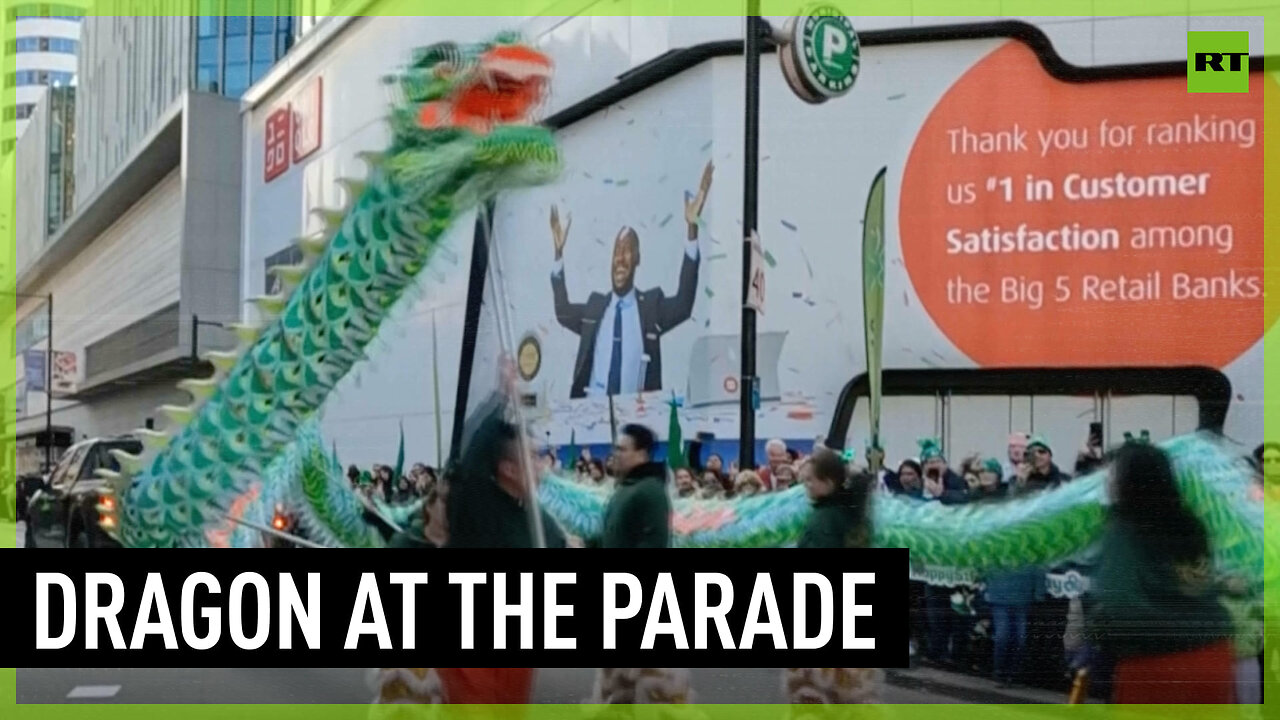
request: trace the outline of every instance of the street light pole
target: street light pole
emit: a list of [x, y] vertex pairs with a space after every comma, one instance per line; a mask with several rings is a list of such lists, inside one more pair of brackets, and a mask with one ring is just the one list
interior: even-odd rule
[[760, 0], [748, 0], [744, 49], [745, 63], [744, 162], [742, 300], [741, 322], [740, 433], [739, 470], [744, 471], [755, 468], [756, 322], [756, 313], [747, 303], [750, 294], [753, 249], [752, 239], [757, 229], [759, 148], [760, 82], [760, 60], [767, 23], [759, 16]]
[[213, 326], [226, 329], [224, 323], [213, 321], [204, 321], [200, 320], [198, 315], [193, 314], [192, 318], [191, 337], [191, 360], [193, 364], [199, 362], [198, 343], [198, 330], [201, 325]]
[[53, 350], [52, 330], [53, 324], [53, 296], [51, 292], [47, 295], [47, 333], [46, 368], [45, 386], [46, 396], [46, 467], [48, 472], [52, 472], [53, 463], [52, 459], [53, 453], [52, 418], [52, 388]]

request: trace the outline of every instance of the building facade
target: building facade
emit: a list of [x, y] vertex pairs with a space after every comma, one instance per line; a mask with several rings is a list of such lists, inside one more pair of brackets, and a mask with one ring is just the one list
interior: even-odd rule
[[[171, 2], [172, 17], [88, 17], [84, 22], [75, 94], [58, 94], [38, 105], [42, 132], [21, 143], [16, 161], [23, 211], [18, 216], [18, 355], [52, 342], [56, 358], [75, 370], [61, 373], [52, 396], [55, 441], [126, 433], [138, 428], [165, 425], [156, 408], [188, 401], [174, 385], [179, 379], [210, 374], [212, 368], [199, 358], [205, 351], [230, 348], [235, 338], [221, 326], [240, 318], [241, 127], [239, 95], [291, 47], [296, 30], [291, 18], [198, 18], [189, 16], [186, 2]], [[27, 387], [18, 400], [17, 435], [20, 447], [33, 446], [19, 458], [33, 458], [46, 424], [46, 393]], [[47, 320], [47, 297], [53, 297], [52, 321]]]
[[[81, 98], [77, 105], [76, 125], [80, 130], [80, 146], [75, 172], [78, 197], [89, 198], [139, 146], [145, 143], [159, 121], [187, 90], [239, 99], [240, 95], [287, 53], [294, 40], [295, 26], [291, 16], [248, 17], [187, 14], [190, 3], [183, 0], [166, 0], [162, 4], [171, 16], [141, 17], [101, 16], [84, 19], [80, 70]], [[221, 2], [200, 2], [199, 9], [208, 13], [227, 9]]]
[[[706, 212], [705, 276], [700, 278], [693, 320], [678, 331], [729, 354], [666, 358], [663, 372], [671, 377], [727, 363], [735, 376], [742, 278], [736, 221], [742, 206], [742, 57], [726, 53], [685, 68], [616, 103], [581, 111], [561, 133], [568, 165], [560, 185], [499, 198], [493, 236], [509, 276], [502, 278], [517, 321], [527, 306], [547, 305], [541, 320], [513, 326], [514, 338], [499, 338], [484, 314], [471, 370], [472, 399], [494, 382], [493, 357], [527, 337], [536, 340], [543, 375], [521, 386], [539, 423], [553, 417], [546, 440], [559, 445], [608, 444], [608, 407], [567, 396], [577, 339], [559, 327], [551, 307], [552, 244], [546, 218], [549, 205], [574, 211], [571, 244], [593, 258], [568, 283], [574, 299], [596, 290], [619, 224], [634, 224], [649, 243], [675, 243], [670, 252], [647, 244], [641, 274], [673, 265], [638, 282], [674, 293], [683, 237], [660, 239], [679, 223], [681, 189], [694, 190], [704, 162], [714, 157], [715, 181]], [[727, 47], [743, 38], [741, 17], [612, 17], [581, 15], [495, 18], [329, 18], [299, 42], [290, 58], [245, 95], [242, 295], [269, 292], [268, 267], [288, 260], [293, 239], [318, 229], [311, 211], [344, 202], [337, 179], [365, 175], [358, 153], [384, 149], [389, 133], [382, 121], [388, 99], [379, 78], [401, 66], [414, 49], [442, 40], [473, 41], [513, 26], [551, 55], [557, 69], [546, 113], [565, 110], [644, 75], [683, 47]], [[818, 166], [833, 179], [860, 165], [851, 158], [861, 152], [882, 152], [895, 174], [888, 202], [896, 208], [902, 168], [916, 133], [955, 77], [1007, 39], [994, 37], [863, 49], [864, 73], [853, 96], [821, 106], [805, 106], [788, 90], [775, 56], [762, 66], [761, 233], [773, 253], [811, 279], [770, 296], [760, 335], [792, 333], [779, 353], [780, 400], [765, 399], [757, 434], [811, 442], [829, 428], [838, 392], [862, 367], [863, 338], [857, 272], [836, 272], [842, 264], [857, 268], [857, 257], [781, 257], [791, 237], [843, 236], [823, 223], [864, 200], [831, 197], [844, 184], [801, 181]], [[444, 239], [445, 251], [419, 279], [413, 297], [394, 309], [362, 365], [340, 383], [324, 410], [324, 431], [336, 441], [344, 463], [388, 462], [395, 456], [400, 426], [406, 438], [407, 462], [436, 463], [447, 457], [462, 369], [475, 223], [464, 216]], [[1193, 397], [1035, 397], [1030, 389], [1004, 397], [886, 397], [883, 435], [893, 438], [895, 459], [910, 455], [915, 438], [935, 434], [958, 453], [976, 449], [1000, 455], [1008, 431], [1033, 429], [1055, 439], [1068, 464], [1091, 419], [1106, 420], [1113, 440], [1125, 429], [1150, 428], [1155, 438], [1191, 431], [1198, 421]], [[1020, 19], [1043, 32], [1064, 64], [1083, 68], [1185, 60], [1186, 31], [1200, 29], [1249, 29], [1255, 55], [1262, 51], [1258, 19], [1194, 17], [866, 17], [851, 18], [859, 32]], [[932, 323], [896, 254], [885, 324], [898, 334], [885, 344], [886, 368], [981, 368]], [[617, 399], [618, 419], [664, 428], [672, 392], [685, 398], [681, 416], [685, 438], [704, 431], [724, 441], [736, 437], [737, 402], [693, 408], [699, 393], [713, 397], [722, 390], [718, 377], [712, 388], [677, 380], [663, 393]], [[1222, 370], [1240, 394], [1232, 401], [1227, 431], [1246, 451], [1261, 439], [1261, 339]], [[282, 138], [299, 134], [321, 136], [319, 148], [302, 157], [277, 153]], [[866, 441], [866, 413], [859, 409], [849, 439], [855, 448]], [[872, 100], [894, 109], [880, 120], [860, 115]], [[813, 333], [796, 331], [820, 312], [832, 314]], [[921, 78], [909, 74], [916, 63], [944, 69]], [[654, 209], [640, 213], [646, 185], [652, 186]], [[906, 79], [890, 79], [879, 63], [892, 64]], [[886, 233], [897, 247], [896, 211]], [[831, 285], [827, 300], [813, 292], [819, 282]], [[864, 127], [887, 139], [867, 142]], [[818, 336], [830, 336], [829, 346], [812, 345]], [[485, 308], [508, 305], [488, 296]]]
[[[3, 105], [3, 125], [5, 132], [0, 140], [0, 154], [7, 154], [13, 149], [16, 139], [22, 136], [46, 89], [71, 86], [75, 79], [84, 3], [72, 2], [64, 4], [19, 3], [7, 5], [3, 22], [14, 25], [15, 38], [5, 42], [4, 55], [14, 57], [14, 71], [6, 73], [4, 87], [6, 99]], [[9, 91], [14, 91], [13, 101], [9, 100]]]

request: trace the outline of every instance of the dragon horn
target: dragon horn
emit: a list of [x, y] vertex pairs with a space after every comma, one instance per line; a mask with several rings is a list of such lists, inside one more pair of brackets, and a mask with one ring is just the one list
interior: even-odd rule
[[264, 322], [269, 322], [279, 316], [283, 311], [285, 307], [286, 301], [285, 297], [281, 295], [265, 295], [252, 298], [250, 300], [258, 309], [261, 314], [264, 318]]
[[116, 459], [120, 466], [123, 473], [131, 476], [137, 474], [143, 470], [143, 460], [142, 456], [132, 454], [120, 449], [113, 449], [108, 452]]
[[305, 236], [297, 239], [296, 243], [306, 258], [314, 259], [320, 257], [327, 250], [328, 238], [322, 234], [320, 235]]
[[263, 329], [259, 326], [247, 324], [236, 323], [227, 325], [227, 328], [235, 333], [241, 345], [248, 346], [256, 342]]
[[321, 218], [324, 223], [326, 230], [332, 232], [340, 228], [346, 215], [345, 211], [340, 209], [322, 208], [318, 208], [313, 210], [311, 214]]
[[367, 185], [365, 181], [352, 178], [341, 178], [336, 182], [345, 189], [350, 204], [360, 197], [366, 189]]
[[140, 438], [146, 448], [153, 450], [157, 450], [166, 446], [171, 441], [171, 436], [166, 432], [143, 428], [135, 430], [134, 434]]
[[232, 369], [239, 358], [239, 354], [232, 352], [209, 351], [201, 355], [202, 359], [212, 364], [219, 373], [224, 373], [228, 372]]

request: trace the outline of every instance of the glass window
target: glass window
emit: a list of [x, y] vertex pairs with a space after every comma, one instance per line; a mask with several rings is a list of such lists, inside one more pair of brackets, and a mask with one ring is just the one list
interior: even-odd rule
[[221, 18], [218, 16], [203, 16], [197, 18], [197, 27], [196, 32], [198, 37], [216, 37], [220, 32], [220, 24]]
[[50, 477], [50, 485], [54, 487], [64, 487], [76, 478], [80, 467], [92, 444], [86, 443], [73, 449], [59, 461]]
[[271, 68], [275, 60], [273, 35], [267, 34], [265, 35], [254, 35], [252, 45], [252, 52], [253, 78], [255, 82]]
[[293, 39], [292, 33], [288, 32], [278, 32], [276, 36], [277, 40], [276, 55], [277, 59], [284, 57], [292, 45]]
[[132, 454], [141, 454], [143, 451], [143, 447], [139, 441], [120, 441], [100, 444], [102, 455], [100, 461], [102, 466], [114, 472], [120, 472], [120, 467], [118, 461], [114, 456], [110, 454], [110, 450], [119, 449]]
[[234, 36], [228, 35], [225, 40], [225, 60], [228, 65], [232, 64], [249, 63], [249, 38], [246, 36]]
[[250, 69], [248, 63], [228, 63], [225, 70], [225, 87], [224, 94], [229, 97], [238, 98], [248, 89], [250, 78]]
[[[259, 15], [253, 17], [252, 24], [252, 30], [254, 35], [263, 34], [270, 34], [274, 31], [275, 17], [270, 15], [263, 16]], [[255, 2], [254, 10], [271, 10], [274, 3], [270, 2], [263, 2]]]
[[229, 36], [242, 36], [247, 34], [248, 30], [248, 24], [249, 18], [246, 16], [229, 16], [225, 18], [226, 28], [226, 34]]
[[216, 68], [219, 64], [219, 39], [216, 37], [198, 39], [196, 42], [197, 53], [196, 60], [198, 66], [211, 66]]
[[12, 106], [4, 107], [3, 115], [3, 119], [7, 121], [15, 119], [16, 115], [16, 108]]
[[197, 68], [196, 81], [197, 90], [214, 93], [218, 93], [220, 89], [218, 74], [218, 67], [216, 66], [201, 66]]

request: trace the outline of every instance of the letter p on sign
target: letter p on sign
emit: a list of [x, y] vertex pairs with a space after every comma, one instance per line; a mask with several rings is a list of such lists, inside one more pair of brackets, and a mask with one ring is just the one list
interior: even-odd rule
[[849, 45], [848, 36], [836, 25], [826, 25], [823, 29], [822, 49], [824, 63], [833, 64], [837, 62], [840, 55], [847, 51]]
[[1189, 93], [1247, 93], [1249, 89], [1249, 33], [1242, 31], [1190, 31], [1187, 35], [1187, 72]]

